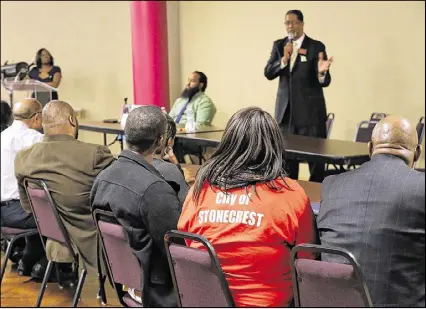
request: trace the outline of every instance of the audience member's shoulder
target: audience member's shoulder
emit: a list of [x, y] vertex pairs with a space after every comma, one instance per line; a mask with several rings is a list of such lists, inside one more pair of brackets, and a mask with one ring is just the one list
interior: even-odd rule
[[294, 180], [288, 177], [287, 176], [284, 180], [284, 181], [281, 179], [277, 180], [279, 185], [283, 187], [285, 189], [281, 191], [284, 192], [288, 192], [288, 193], [304, 197], [304, 198], [307, 197], [306, 193], [304, 189], [299, 183], [297, 180]]
[[158, 159], [154, 158], [152, 162], [152, 164], [155, 168], [161, 172], [161, 171], [165, 170], [169, 170], [176, 171], [180, 173], [179, 168], [174, 164], [173, 163]]
[[418, 181], [423, 183], [423, 187], [424, 187], [425, 179], [425, 172], [423, 171], [419, 171], [415, 169], [410, 169], [408, 174]]

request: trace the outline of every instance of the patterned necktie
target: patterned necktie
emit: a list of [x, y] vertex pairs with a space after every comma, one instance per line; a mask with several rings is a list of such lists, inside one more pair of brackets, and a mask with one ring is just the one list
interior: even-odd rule
[[290, 65], [290, 70], [291, 72], [293, 68], [296, 60], [297, 58], [299, 47], [298, 48], [298, 43], [295, 41], [293, 41], [293, 53], [291, 54]]

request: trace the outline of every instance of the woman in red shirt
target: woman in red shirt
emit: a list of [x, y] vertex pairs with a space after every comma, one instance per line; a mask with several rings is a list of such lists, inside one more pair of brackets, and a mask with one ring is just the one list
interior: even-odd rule
[[[226, 127], [221, 143], [211, 158], [202, 166], [197, 174], [195, 184], [191, 189], [186, 199], [178, 225], [179, 230], [198, 234], [207, 238], [212, 244], [217, 254], [235, 302], [237, 306], [286, 307], [291, 303], [293, 296], [290, 267], [290, 252], [292, 247], [300, 243], [316, 243], [317, 234], [310, 202], [302, 187], [295, 181], [288, 178], [285, 171], [284, 148], [279, 126], [270, 114], [257, 107], [243, 108], [232, 116]], [[199, 243], [191, 242], [190, 246], [199, 247]]]

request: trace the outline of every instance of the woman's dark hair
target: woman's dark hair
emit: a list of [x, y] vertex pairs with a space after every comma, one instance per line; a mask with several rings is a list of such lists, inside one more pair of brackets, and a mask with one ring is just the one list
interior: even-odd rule
[[0, 125], [1, 127], [1, 131], [2, 131], [8, 127], [11, 121], [12, 115], [12, 111], [10, 105], [6, 102], [2, 100], [1, 103], [1, 121]]
[[196, 177], [193, 194], [193, 199], [198, 203], [201, 190], [205, 183], [207, 182], [218, 187], [226, 192], [229, 188], [253, 186], [254, 190], [257, 183], [264, 183], [273, 190], [281, 190], [283, 187], [276, 182], [277, 178], [281, 178], [283, 181], [286, 176], [284, 155], [285, 151], [282, 137], [279, 126], [272, 116], [267, 112], [257, 107], [249, 107], [240, 110], [231, 117], [226, 127], [220, 144], [212, 156], [199, 170]]
[[35, 60], [37, 68], [41, 68], [42, 64], [41, 59], [41, 55], [43, 51], [44, 51], [48, 52], [50, 56], [50, 61], [49, 63], [52, 67], [54, 64], [54, 60], [52, 55], [47, 49], [43, 48], [42, 48], [37, 51]]
[[301, 22], [305, 21], [304, 20], [304, 17], [302, 12], [299, 10], [289, 10], [286, 14], [286, 16], [290, 14], [292, 14], [296, 15], [297, 19]]
[[207, 86], [207, 84], [208, 80], [206, 75], [202, 72], [198, 71], [195, 71], [193, 72], [199, 75], [199, 82], [204, 84], [203, 85], [203, 86], [201, 90], [203, 93], [206, 90]]

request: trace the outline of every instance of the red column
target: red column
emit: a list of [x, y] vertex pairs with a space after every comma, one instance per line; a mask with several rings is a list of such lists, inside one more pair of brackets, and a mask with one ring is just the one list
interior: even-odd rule
[[168, 110], [169, 104], [169, 79], [168, 56], [167, 23], [167, 5], [166, 1], [134, 1], [130, 2], [131, 12], [132, 51], [133, 71], [134, 104], [141, 105], [155, 105], [160, 107], [165, 106]]

